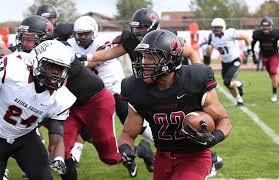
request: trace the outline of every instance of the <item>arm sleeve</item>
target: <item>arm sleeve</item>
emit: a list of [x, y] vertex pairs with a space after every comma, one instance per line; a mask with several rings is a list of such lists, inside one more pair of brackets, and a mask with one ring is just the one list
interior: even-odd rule
[[63, 128], [64, 121], [62, 121], [54, 119], [48, 119], [49, 123], [48, 124], [48, 130], [49, 134], [57, 134], [63, 136], [64, 133]]

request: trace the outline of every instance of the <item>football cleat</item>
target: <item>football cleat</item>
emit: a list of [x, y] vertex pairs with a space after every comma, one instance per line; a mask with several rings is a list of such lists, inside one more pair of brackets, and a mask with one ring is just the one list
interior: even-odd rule
[[277, 102], [277, 94], [272, 94], [271, 101], [273, 102]]
[[28, 179], [27, 175], [25, 175], [27, 174], [23, 172], [22, 174], [22, 178], [24, 178]]
[[244, 95], [244, 90], [242, 82], [241, 85], [238, 87], [237, 88], [239, 92], [239, 95], [242, 96]]
[[137, 166], [136, 161], [131, 161], [133, 162], [128, 165], [126, 164], [127, 165], [123, 164], [128, 170], [129, 175], [132, 177], [136, 177], [137, 175]]
[[6, 168], [4, 173], [3, 180], [8, 180], [9, 172], [10, 171]]
[[240, 106], [238, 107], [243, 106], [245, 105], [243, 104], [245, 103], [241, 102], [238, 101], [236, 105], [236, 106]]
[[147, 140], [143, 139], [136, 148], [137, 153], [139, 157], [143, 159], [147, 169], [149, 172], [153, 172], [154, 168], [154, 163], [153, 165], [154, 159], [154, 155], [152, 151], [151, 146], [149, 142]]
[[209, 177], [216, 176], [219, 170], [224, 166], [224, 162], [223, 159], [218, 156], [214, 153], [212, 153], [212, 167]]

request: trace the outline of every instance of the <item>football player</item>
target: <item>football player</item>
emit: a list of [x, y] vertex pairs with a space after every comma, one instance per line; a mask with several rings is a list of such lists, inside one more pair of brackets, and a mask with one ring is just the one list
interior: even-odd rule
[[230, 92], [235, 99], [237, 106], [243, 106], [244, 104], [242, 97], [243, 93], [243, 85], [240, 81], [236, 80], [237, 75], [240, 69], [241, 62], [239, 56], [239, 51], [235, 43], [235, 40], [244, 40], [246, 44], [247, 48], [247, 52], [251, 51], [251, 42], [249, 37], [245, 34], [237, 33], [234, 28], [226, 29], [226, 24], [223, 18], [216, 18], [212, 20], [211, 25], [212, 29], [211, 40], [207, 49], [207, 54], [206, 56], [210, 57], [213, 49], [214, 48], [219, 51], [222, 58], [222, 76], [224, 84], [230, 91]]
[[[1, 80], [0, 85], [0, 95], [1, 99], [0, 106], [0, 111], [2, 119], [0, 123], [0, 178], [4, 173], [8, 158], [13, 155], [22, 170], [24, 171], [29, 179], [53, 179], [49, 167], [61, 174], [65, 173], [63, 133], [63, 123], [69, 114], [69, 109], [77, 98], [63, 85], [68, 76], [68, 72], [70, 68], [70, 63], [74, 56], [65, 45], [55, 40], [49, 40], [41, 43], [29, 54], [23, 52], [10, 54], [1, 59], [0, 66], [0, 76]], [[45, 117], [48, 117], [49, 131], [49, 156], [41, 140], [36, 131], [38, 124], [42, 122]], [[67, 96], [66, 101], [64, 96]]]
[[[130, 26], [131, 31], [124, 30], [121, 35], [117, 42], [115, 42], [116, 46], [110, 49], [103, 50], [97, 51], [93, 53], [88, 54], [81, 59], [88, 60], [88, 67], [94, 67], [97, 62], [103, 62], [111, 59], [116, 58], [127, 53], [128, 53], [130, 58], [132, 62], [135, 61], [134, 50], [141, 40], [145, 34], [149, 32], [154, 30], [159, 29], [159, 21], [160, 23], [159, 17], [156, 12], [151, 9], [147, 8], [143, 8], [136, 11], [133, 15], [131, 19]], [[183, 49], [183, 56], [189, 58], [193, 65], [195, 63], [200, 63], [199, 57], [196, 51], [195, 51], [190, 47], [184, 44]], [[149, 125], [145, 121], [142, 133], [142, 135], [147, 139], [153, 138], [151, 132]], [[147, 169], [149, 170], [153, 168], [150, 162], [152, 158], [151, 153], [147, 153], [146, 157], [150, 157], [151, 158], [144, 158], [146, 165]], [[133, 161], [128, 168], [130, 175], [132, 175], [136, 166], [135, 161]], [[124, 121], [127, 118], [123, 118]], [[215, 168], [215, 165], [211, 166]], [[144, 149], [148, 149], [147, 147]], [[148, 143], [143, 143], [146, 144]], [[224, 161], [219, 161], [222, 162]], [[217, 166], [220, 167], [222, 166]]]
[[[97, 23], [93, 17], [87, 16], [81, 16], [76, 20], [74, 24], [73, 31], [74, 38], [68, 40], [69, 45], [73, 48], [74, 52], [80, 55], [85, 55], [90, 52], [94, 52], [100, 49], [108, 47], [110, 43], [107, 45], [103, 42], [100, 36], [98, 36], [98, 27]], [[93, 68], [91, 67], [98, 75], [103, 81], [106, 87], [110, 90], [114, 97], [116, 102], [116, 111], [119, 117], [126, 116], [119, 113], [119, 109], [123, 111], [122, 108], [127, 109], [127, 104], [122, 102], [120, 98], [118, 98], [120, 93], [121, 85], [121, 80], [125, 77], [120, 62], [116, 59], [111, 60], [97, 65]], [[82, 147], [83, 149], [83, 142], [80, 140], [76, 142], [72, 150], [72, 155], [75, 160], [79, 163]]]
[[260, 55], [261, 59], [262, 59], [267, 71], [269, 74], [272, 84], [272, 92], [271, 101], [276, 103], [277, 99], [277, 93], [278, 81], [279, 83], [277, 72], [279, 61], [278, 46], [279, 34], [279, 30], [272, 27], [273, 23], [272, 19], [268, 17], [263, 17], [265, 18], [262, 18], [260, 23], [261, 27], [261, 29], [257, 29], [253, 31], [253, 36], [252, 47], [253, 59], [255, 63], [258, 63], [257, 60], [254, 49], [254, 47], [257, 41], [259, 41], [260, 45]]
[[[120, 120], [123, 124], [127, 115], [128, 106], [127, 102], [121, 100], [120, 95], [120, 90], [121, 80], [125, 77], [120, 63], [116, 58], [107, 60], [106, 62], [92, 62], [89, 67], [97, 72], [99, 77], [103, 80], [105, 84], [113, 94], [116, 102], [116, 112]], [[98, 31], [98, 27], [96, 21], [92, 17], [86, 16], [82, 16], [75, 21], [74, 26], [74, 38], [68, 40], [69, 43], [73, 48], [75, 52], [81, 55], [85, 55], [96, 51], [102, 48], [100, 45], [101, 37], [100, 36], [96, 37]], [[143, 158], [146, 164], [146, 166], [149, 172], [153, 172], [153, 154], [150, 146], [148, 141], [143, 140], [139, 145], [139, 157]], [[128, 167], [127, 166], [130, 176], [135, 177], [137, 174], [137, 166], [135, 162]], [[150, 132], [150, 128], [146, 125], [143, 126], [143, 132], [148, 139], [153, 138]], [[123, 46], [116, 41], [120, 40], [118, 38], [111, 43], [119, 44], [116, 46]], [[86, 60], [85, 63], [89, 63]]]
[[72, 180], [77, 179], [76, 164], [71, 155], [71, 150], [74, 145], [78, 135], [81, 131], [81, 129], [85, 127], [89, 130], [92, 142], [98, 153], [100, 160], [106, 164], [113, 165], [121, 162], [121, 158], [116, 145], [116, 138], [114, 132], [114, 125], [113, 118], [115, 103], [113, 96], [109, 90], [104, 85], [103, 81], [92, 71], [86, 67], [76, 58], [71, 64], [67, 86], [72, 93], [77, 97], [76, 103], [71, 107], [69, 116], [67, 120], [64, 124], [64, 133], [65, 155], [65, 161], [67, 168], [67, 173], [61, 176], [63, 180]]
[[[178, 37], [174, 34], [166, 30], [155, 30], [146, 34], [138, 45], [135, 50], [135, 60], [132, 64], [134, 76], [130, 76], [122, 81], [121, 96], [128, 101], [129, 105], [128, 114], [121, 134], [119, 140], [119, 150], [125, 163], [130, 164], [134, 160], [135, 156], [134, 140], [141, 131], [144, 119], [149, 122], [152, 132], [155, 146], [157, 150], [154, 162], [154, 180], [187, 179], [204, 180], [210, 172], [212, 164], [212, 158], [210, 148], [224, 140], [228, 135], [231, 129], [231, 123], [224, 108], [219, 101], [215, 89], [217, 84], [212, 70], [210, 67], [200, 64], [195, 64], [188, 66], [181, 66], [181, 57], [183, 49], [182, 45]], [[190, 132], [187, 128], [182, 127], [182, 121], [187, 113], [197, 110], [207, 112], [214, 120], [216, 125], [216, 129], [212, 134], [208, 131], [207, 126], [204, 122], [202, 123], [203, 131], [198, 133], [193, 127]]]
[[51, 4], [44, 4], [40, 6], [36, 9], [35, 15], [41, 16], [46, 18], [55, 26], [57, 25], [58, 15], [57, 9]]

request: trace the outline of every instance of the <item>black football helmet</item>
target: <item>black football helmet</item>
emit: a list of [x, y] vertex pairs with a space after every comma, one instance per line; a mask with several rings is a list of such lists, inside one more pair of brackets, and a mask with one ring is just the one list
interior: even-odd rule
[[16, 44], [18, 52], [19, 51], [29, 52], [41, 42], [47, 40], [52, 39], [53, 35], [54, 28], [52, 24], [49, 20], [44, 17], [36, 15], [34, 15], [24, 19], [21, 23], [17, 31], [16, 40]]
[[144, 8], [137, 10], [133, 15], [130, 23], [129, 23], [131, 30], [131, 31], [136, 38], [140, 40], [142, 39], [145, 34], [149, 32], [154, 30], [159, 29], [159, 17], [157, 13], [151, 9], [147, 8]]
[[42, 16], [46, 18], [52, 23], [53, 23], [54, 26], [56, 26], [58, 17], [58, 14], [57, 10], [54, 5], [50, 4], [44, 4], [40, 6], [39, 6], [36, 11], [35, 15], [37, 15]]
[[[135, 53], [136, 59], [132, 64], [133, 71], [135, 78], [143, 78], [145, 82], [149, 84], [153, 84], [157, 80], [167, 73], [173, 72], [180, 67], [181, 63], [181, 58], [183, 50], [183, 46], [181, 42], [177, 36], [173, 33], [167, 30], [155, 30], [150, 32], [145, 35], [140, 43], [135, 49]], [[145, 58], [149, 59], [147, 64]]]
[[273, 22], [271, 18], [267, 17], [263, 17], [260, 22], [261, 27], [263, 31], [265, 34], [269, 34], [272, 30]]

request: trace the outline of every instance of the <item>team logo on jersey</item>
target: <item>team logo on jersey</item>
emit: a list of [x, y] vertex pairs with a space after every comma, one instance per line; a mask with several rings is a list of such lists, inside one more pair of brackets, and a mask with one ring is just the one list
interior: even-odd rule
[[32, 95], [32, 100], [37, 100], [38, 98], [37, 94], [36, 96], [35, 94], [33, 97]]

